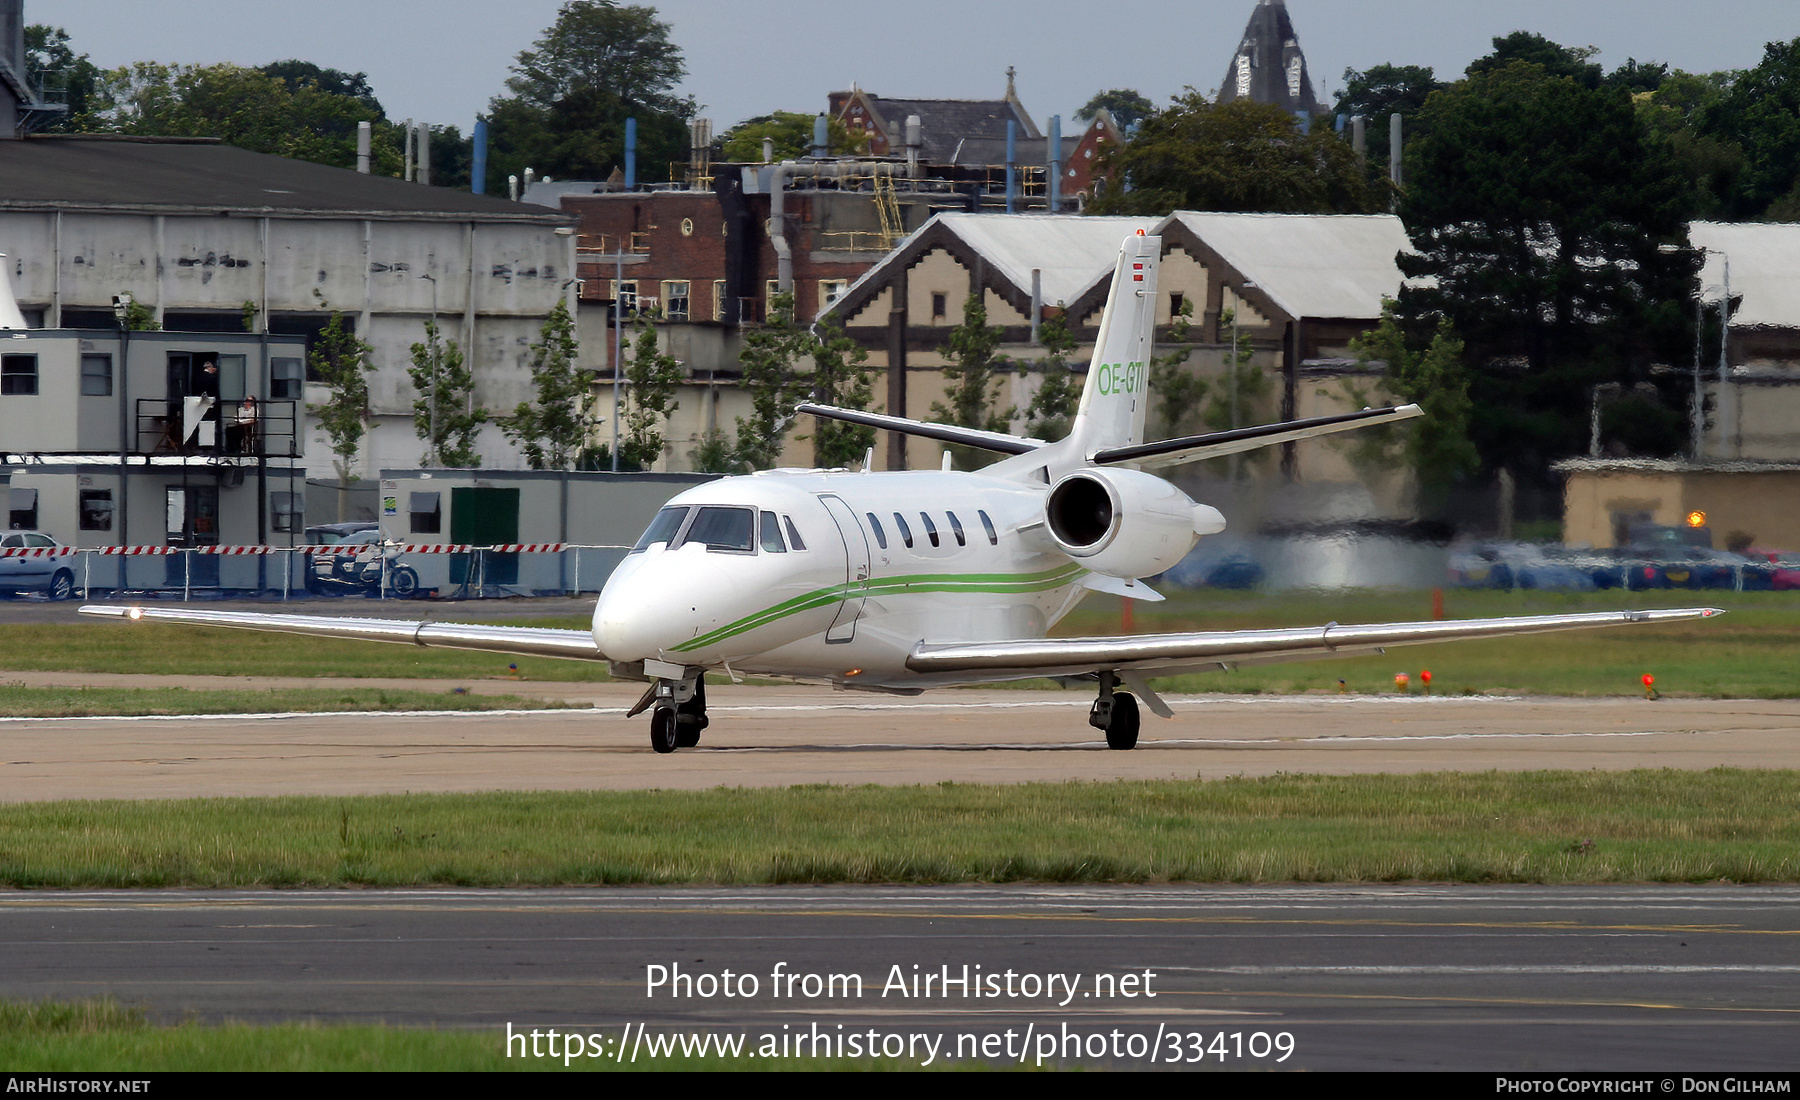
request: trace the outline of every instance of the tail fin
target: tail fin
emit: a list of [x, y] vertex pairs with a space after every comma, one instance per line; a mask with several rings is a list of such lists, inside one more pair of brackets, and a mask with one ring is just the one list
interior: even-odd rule
[[1154, 325], [1157, 302], [1157, 273], [1161, 250], [1161, 237], [1138, 232], [1123, 243], [1077, 414], [1069, 436], [1062, 444], [1082, 460], [1101, 449], [1129, 446], [1142, 443], [1147, 412], [1150, 361], [1154, 350]]

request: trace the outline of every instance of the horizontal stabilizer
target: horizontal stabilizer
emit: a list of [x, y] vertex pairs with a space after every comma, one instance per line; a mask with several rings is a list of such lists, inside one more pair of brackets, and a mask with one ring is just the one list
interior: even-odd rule
[[1131, 446], [1104, 449], [1094, 454], [1092, 461], [1098, 464], [1132, 463], [1144, 468], [1158, 468], [1189, 462], [1220, 457], [1293, 441], [1410, 419], [1424, 414], [1417, 404], [1364, 410], [1355, 413], [1237, 429]]
[[1719, 609], [1700, 608], [1570, 614], [1474, 620], [1244, 630], [1097, 638], [1032, 639], [990, 643], [919, 644], [906, 661], [909, 670], [946, 679], [963, 673], [980, 680], [1083, 674], [1099, 670], [1131, 670], [1155, 674], [1360, 655], [1396, 646], [1620, 625], [1661, 623], [1722, 615]]
[[466, 649], [491, 652], [587, 660], [604, 660], [591, 634], [585, 630], [441, 623], [413, 620], [92, 605], [80, 607], [80, 614], [138, 621], [163, 621], [193, 625], [248, 629], [324, 637], [404, 643], [422, 647]]
[[1044, 441], [951, 425], [930, 423], [894, 416], [809, 403], [796, 405], [795, 414], [808, 414], [842, 421], [1010, 455], [1024, 454], [1045, 446]]

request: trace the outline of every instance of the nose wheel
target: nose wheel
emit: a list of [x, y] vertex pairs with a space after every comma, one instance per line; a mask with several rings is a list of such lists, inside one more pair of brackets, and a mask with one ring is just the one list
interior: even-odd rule
[[1099, 675], [1100, 688], [1098, 697], [1090, 710], [1089, 724], [1105, 732], [1108, 748], [1116, 750], [1130, 750], [1136, 746], [1139, 734], [1140, 718], [1136, 699], [1129, 693], [1114, 691], [1117, 680], [1116, 674], [1110, 671], [1101, 671]]
[[672, 753], [675, 749], [695, 747], [699, 742], [701, 733], [710, 723], [706, 708], [703, 676], [697, 675], [691, 680], [658, 680], [654, 688], [655, 699], [650, 731], [652, 749], [659, 754]]

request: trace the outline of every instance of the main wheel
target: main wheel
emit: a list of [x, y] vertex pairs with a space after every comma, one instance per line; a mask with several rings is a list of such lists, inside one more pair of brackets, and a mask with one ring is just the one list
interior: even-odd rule
[[653, 710], [650, 728], [652, 749], [659, 754], [672, 753], [678, 747], [679, 741], [677, 714], [673, 707], [659, 706]]
[[1113, 695], [1111, 717], [1106, 729], [1106, 736], [1108, 747], [1115, 750], [1129, 750], [1134, 748], [1138, 739], [1140, 722], [1138, 706], [1134, 697], [1127, 693], [1117, 692]]
[[68, 569], [55, 571], [48, 589], [48, 598], [52, 600], [66, 600], [72, 598], [74, 590], [73, 575]]
[[411, 598], [417, 595], [420, 587], [419, 577], [414, 569], [400, 565], [389, 574], [390, 591], [397, 598]]
[[677, 706], [677, 747], [690, 748], [697, 746], [701, 733], [709, 724], [706, 708], [704, 681], [703, 676], [696, 682], [694, 696], [687, 702]]

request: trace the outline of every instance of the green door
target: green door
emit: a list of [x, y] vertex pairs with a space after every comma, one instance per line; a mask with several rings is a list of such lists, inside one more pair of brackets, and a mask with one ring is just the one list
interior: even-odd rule
[[[519, 540], [520, 489], [515, 488], [468, 487], [451, 489], [451, 539], [454, 543], [481, 546], [516, 544]], [[516, 585], [518, 578], [518, 555], [514, 553], [485, 553], [480, 582], [485, 585]], [[459, 554], [452, 556], [450, 582], [455, 585], [467, 583], [473, 554]]]

